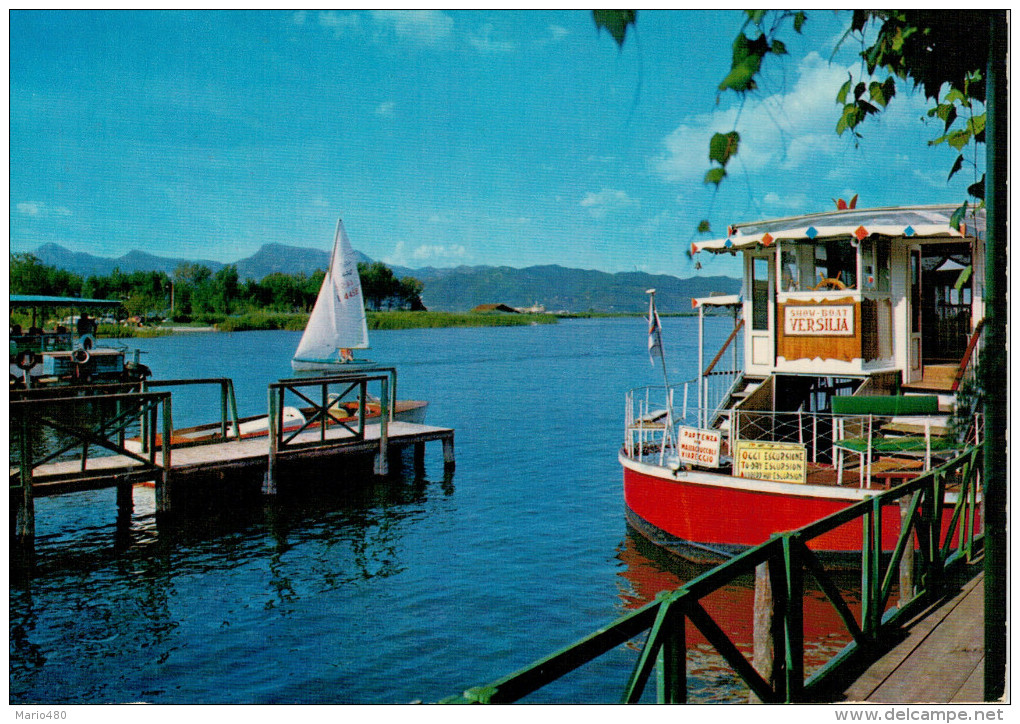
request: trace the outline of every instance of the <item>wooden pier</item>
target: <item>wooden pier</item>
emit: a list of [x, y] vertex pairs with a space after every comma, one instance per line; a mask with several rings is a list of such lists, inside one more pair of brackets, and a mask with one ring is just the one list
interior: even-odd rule
[[852, 702], [900, 704], [911, 703], [975, 703], [984, 701], [983, 683], [985, 652], [983, 639], [984, 623], [984, 572], [965, 583], [955, 596], [931, 606], [905, 625], [907, 637], [862, 673], [843, 693], [844, 700]]
[[[153, 472], [129, 457], [122, 455], [88, 458], [83, 471], [80, 460], [53, 462], [35, 468], [33, 472], [33, 498], [113, 487], [121, 484], [154, 480]], [[267, 470], [271, 444], [267, 436], [171, 449], [170, 478], [176, 482], [190, 475], [228, 472], [255, 468]], [[359, 439], [346, 429], [327, 429], [323, 444], [318, 430], [303, 432], [294, 439], [293, 444], [314, 443], [318, 444], [279, 451], [277, 455], [280, 460], [290, 461], [362, 454], [379, 454], [381, 425], [366, 425], [364, 439]], [[388, 424], [388, 446], [396, 449], [414, 445], [416, 458], [424, 453], [424, 443], [437, 440], [443, 443], [444, 465], [454, 465], [454, 433], [453, 429], [394, 421]], [[17, 468], [10, 468], [12, 478], [17, 474]]]
[[[30, 543], [35, 534], [34, 498], [116, 487], [118, 507], [130, 507], [133, 484], [154, 481], [157, 515], [170, 514], [176, 493], [210, 497], [214, 487], [236, 497], [256, 480], [255, 493], [277, 495], [280, 467], [296, 472], [322, 461], [337, 459], [351, 464], [370, 459], [375, 475], [387, 475], [390, 455], [412, 447], [416, 469], [423, 467], [426, 442], [441, 441], [445, 470], [455, 467], [453, 429], [393, 420], [391, 410], [395, 409], [395, 370], [381, 369], [369, 373], [282, 381], [268, 385], [269, 413], [264, 420], [268, 427], [260, 436], [238, 437], [239, 424], [229, 379], [158, 381], [153, 386], [208, 384], [221, 389], [221, 417], [209, 439], [179, 444], [173, 430], [171, 392], [123, 392], [100, 388], [67, 392], [65, 397], [43, 397], [27, 390], [10, 405], [12, 429], [17, 432], [18, 465], [10, 465], [11, 537]], [[297, 429], [282, 425], [287, 395], [306, 403], [307, 417]], [[63, 440], [54, 452], [34, 440], [43, 431], [57, 433]], [[132, 449], [126, 436], [140, 424], [141, 432]], [[369, 384], [379, 384], [379, 396], [369, 394]], [[377, 414], [369, 415], [369, 401], [378, 408]], [[354, 416], [342, 406], [354, 402]], [[205, 485], [210, 478], [223, 482], [218, 486]], [[76, 448], [80, 450], [77, 459], [66, 459]], [[108, 454], [96, 456], [95, 449], [104, 449]]]

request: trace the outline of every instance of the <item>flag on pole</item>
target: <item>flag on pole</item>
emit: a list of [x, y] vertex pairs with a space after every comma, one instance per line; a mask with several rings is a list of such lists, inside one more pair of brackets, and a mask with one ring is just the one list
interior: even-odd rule
[[657, 351], [661, 358], [663, 355], [661, 336], [661, 326], [654, 302], [654, 296], [651, 296], [648, 317], [649, 336], [648, 345], [650, 361], [654, 368], [654, 359], [653, 354]]

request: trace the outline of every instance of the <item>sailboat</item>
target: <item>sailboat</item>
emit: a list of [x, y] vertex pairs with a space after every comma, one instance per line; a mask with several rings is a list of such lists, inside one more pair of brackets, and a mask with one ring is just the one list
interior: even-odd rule
[[[387, 373], [392, 375], [390, 390], [395, 389], [395, 369], [378, 367], [370, 360], [353, 358], [351, 350], [368, 348], [367, 323], [356, 260], [342, 221], [338, 220], [330, 262], [314, 307], [292, 361], [294, 371], [316, 373], [323, 376], [348, 372], [359, 373]], [[219, 421], [172, 431], [171, 445], [188, 445], [222, 439]], [[242, 418], [227, 426], [226, 438], [241, 439], [268, 436], [269, 424], [266, 414]], [[424, 424], [428, 402], [420, 400], [392, 400], [389, 409], [391, 420], [417, 424]], [[320, 423], [305, 424], [308, 418], [316, 414], [316, 409], [287, 406], [282, 409], [281, 428], [283, 432], [293, 432], [307, 427], [317, 428]], [[333, 406], [327, 425], [351, 424], [357, 420], [359, 413], [357, 402], [349, 401]], [[379, 399], [369, 398], [365, 406], [365, 422], [378, 422], [382, 409]], [[126, 448], [136, 453], [142, 450], [141, 438], [125, 440]], [[162, 446], [162, 436], [156, 435], [156, 448]]]
[[354, 358], [351, 350], [367, 349], [369, 345], [364, 304], [356, 259], [342, 221], [338, 219], [330, 261], [312, 312], [291, 363], [295, 371], [351, 371], [375, 365], [372, 361]]

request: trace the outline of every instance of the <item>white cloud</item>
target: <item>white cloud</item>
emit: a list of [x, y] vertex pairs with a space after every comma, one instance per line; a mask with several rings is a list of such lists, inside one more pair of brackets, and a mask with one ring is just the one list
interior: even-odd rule
[[440, 11], [434, 10], [373, 10], [370, 15], [377, 24], [388, 27], [399, 37], [428, 45], [434, 45], [452, 37], [454, 21], [452, 17]]
[[457, 244], [446, 245], [438, 244], [423, 244], [409, 250], [404, 241], [396, 243], [393, 253], [383, 259], [384, 262], [391, 265], [408, 266], [436, 263], [461, 263], [469, 257], [465, 246]]
[[765, 206], [780, 210], [800, 210], [808, 208], [812, 201], [803, 193], [783, 194], [783, 195], [773, 192], [767, 192], [762, 200]]
[[302, 10], [295, 12], [292, 16], [292, 22], [296, 25], [302, 25], [306, 22], [307, 16], [307, 11]]
[[52, 207], [42, 202], [31, 201], [17, 203], [15, 208], [19, 214], [30, 216], [44, 217], [67, 216], [71, 216], [72, 212], [69, 208], [62, 206]]
[[461, 245], [421, 245], [414, 249], [412, 256], [416, 261], [462, 259], [466, 256], [467, 252], [465, 247]]
[[555, 25], [550, 25], [548, 29], [550, 33], [552, 40], [556, 41], [561, 39], [565, 37], [570, 34], [569, 30], [561, 26]]
[[360, 30], [362, 22], [359, 15], [352, 13], [341, 13], [332, 10], [318, 12], [317, 21], [320, 26], [325, 28], [332, 29], [338, 37], [350, 30]]
[[[803, 169], [841, 156], [847, 148], [847, 136], [838, 137], [834, 131], [840, 109], [835, 99], [836, 92], [848, 76], [848, 68], [830, 63], [813, 51], [805, 57], [797, 69], [797, 79], [791, 89], [763, 97], [749, 96], [742, 110], [735, 106], [724, 111], [693, 116], [666, 137], [664, 153], [652, 161], [653, 168], [668, 181], [700, 181], [709, 168], [708, 146], [711, 136], [717, 132], [725, 133], [736, 129], [740, 135], [740, 151], [728, 169], [740, 168], [753, 172], [781, 169], [787, 171]], [[902, 93], [881, 115], [884, 131], [891, 132], [902, 124], [913, 123], [925, 106], [919, 96]]]
[[395, 102], [391, 101], [381, 103], [377, 106], [375, 111], [376, 115], [387, 117], [394, 117]]
[[588, 192], [580, 202], [581, 206], [588, 208], [591, 215], [597, 218], [603, 218], [609, 211], [614, 211], [637, 204], [637, 201], [629, 197], [624, 190], [603, 189], [597, 193]]
[[480, 51], [486, 53], [492, 53], [511, 52], [516, 49], [516, 44], [509, 41], [500, 41], [492, 38], [494, 28], [492, 24], [487, 24], [480, 28], [478, 32], [469, 35], [468, 40], [471, 46]]

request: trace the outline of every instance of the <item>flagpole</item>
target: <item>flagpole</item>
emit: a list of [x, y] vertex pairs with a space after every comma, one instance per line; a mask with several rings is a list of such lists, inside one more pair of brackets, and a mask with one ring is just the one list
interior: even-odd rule
[[655, 288], [646, 290], [650, 297], [649, 320], [650, 334], [654, 331], [661, 361], [665, 388], [667, 411], [667, 422], [665, 426], [663, 443], [660, 452], [660, 465], [666, 448], [666, 438], [675, 445], [673, 438], [673, 427], [674, 421], [672, 399], [672, 394], [669, 384], [664, 355], [664, 347], [662, 341], [661, 327], [654, 301]]

